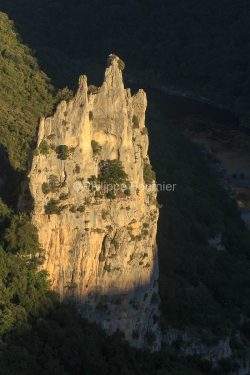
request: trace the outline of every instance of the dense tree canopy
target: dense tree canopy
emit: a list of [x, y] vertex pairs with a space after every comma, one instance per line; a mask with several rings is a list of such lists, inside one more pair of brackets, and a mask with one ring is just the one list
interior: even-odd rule
[[29, 221], [28, 217], [16, 215], [0, 200], [0, 336], [4, 335], [14, 329], [26, 327], [29, 323], [30, 317], [37, 317], [51, 305], [52, 301], [49, 294], [49, 288], [46, 272], [37, 270], [37, 267], [41, 260], [41, 249], [39, 249], [36, 230]]
[[4, 13], [0, 13], [0, 67], [1, 85], [0, 108], [0, 136], [1, 142], [7, 150], [13, 167], [20, 170], [25, 169], [30, 145], [35, 134], [35, 130], [37, 126], [39, 117], [47, 113], [51, 110], [53, 102], [52, 88], [46, 75], [39, 68], [36, 59], [33, 57], [29, 48], [22, 44], [12, 24]]

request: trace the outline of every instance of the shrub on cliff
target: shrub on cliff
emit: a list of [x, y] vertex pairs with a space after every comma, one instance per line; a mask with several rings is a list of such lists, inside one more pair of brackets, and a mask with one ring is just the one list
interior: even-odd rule
[[[15, 215], [0, 199], [0, 238], [1, 242], [0, 251], [0, 283], [1, 287], [0, 294], [0, 340], [2, 344], [7, 337], [7, 335], [11, 330], [21, 328], [28, 328], [31, 316], [36, 317], [42, 309], [44, 312], [50, 304], [50, 300], [48, 292], [48, 284], [45, 271], [38, 271], [37, 267], [41, 261], [41, 257], [37, 256], [41, 251], [38, 242], [38, 237], [36, 228], [31, 224], [28, 217], [24, 215]], [[0, 362], [2, 360], [0, 352]]]
[[117, 59], [118, 66], [121, 71], [123, 71], [125, 68], [125, 62], [120, 58], [116, 55], [114, 54], [110, 54], [109, 57], [109, 63], [112, 63], [113, 60]]
[[92, 150], [94, 155], [99, 155], [101, 153], [102, 147], [97, 141], [93, 140], [92, 139], [91, 144]]
[[134, 114], [132, 121], [133, 125], [133, 129], [139, 128], [139, 121], [137, 116], [135, 115]]
[[46, 140], [42, 140], [39, 146], [39, 150], [40, 154], [45, 155], [45, 156], [48, 155], [50, 150], [49, 147], [48, 142], [47, 144]]
[[50, 199], [50, 200], [45, 206], [45, 213], [48, 215], [57, 214], [55, 215], [60, 215], [61, 210], [59, 206], [58, 205], [58, 201], [54, 199]]
[[67, 86], [62, 89], [58, 90], [58, 92], [55, 99], [55, 104], [59, 104], [60, 102], [64, 100], [68, 102], [69, 101], [73, 98], [73, 94], [72, 90], [70, 90]]
[[150, 164], [147, 162], [145, 162], [143, 170], [143, 175], [145, 184], [149, 185], [153, 183], [154, 182], [156, 178], [155, 173], [152, 168], [151, 164]]
[[100, 182], [100, 183], [108, 185], [114, 185], [112, 186], [119, 185], [128, 185], [128, 176], [124, 170], [124, 168], [121, 161], [114, 159], [115, 160], [111, 160], [101, 161], [99, 164], [99, 173], [98, 178]]
[[65, 160], [69, 157], [69, 149], [67, 145], [60, 145], [56, 147], [56, 151], [58, 159]]

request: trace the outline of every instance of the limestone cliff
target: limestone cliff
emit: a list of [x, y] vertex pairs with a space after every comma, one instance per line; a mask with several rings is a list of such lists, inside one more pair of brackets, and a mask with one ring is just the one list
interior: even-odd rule
[[[116, 56], [112, 55], [105, 73], [104, 81], [101, 87], [88, 86], [86, 76], [80, 76], [78, 90], [74, 98], [68, 102], [62, 100], [53, 116], [41, 120], [38, 133], [37, 148], [34, 153], [29, 179], [29, 186], [34, 202], [32, 221], [38, 229], [40, 245], [45, 251], [45, 260], [44, 267], [48, 270], [53, 288], [59, 292], [61, 299], [73, 299], [85, 317], [100, 323], [110, 333], [120, 329], [134, 346], [142, 347], [147, 341], [155, 350], [159, 345], [157, 320], [158, 310], [158, 262], [156, 242], [158, 211], [156, 199], [156, 190], [151, 180], [151, 185], [146, 188], [145, 179], [151, 172], [148, 154], [148, 137], [145, 125], [145, 112], [147, 104], [145, 93], [142, 89], [132, 96], [130, 90], [124, 88], [120, 60]], [[117, 182], [115, 190], [105, 186], [105, 182]]]

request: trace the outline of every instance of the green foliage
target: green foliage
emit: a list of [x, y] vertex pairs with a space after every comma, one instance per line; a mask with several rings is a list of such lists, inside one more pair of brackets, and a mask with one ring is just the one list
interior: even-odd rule
[[37, 255], [41, 254], [41, 250], [38, 244], [38, 238], [36, 229], [30, 222], [27, 216], [23, 215], [14, 215], [8, 207], [0, 201], [0, 239], [1, 243], [0, 248], [0, 299], [1, 303], [0, 312], [0, 336], [1, 342], [12, 329], [27, 328], [31, 317], [36, 317], [50, 306], [52, 301], [49, 297], [48, 288], [48, 283], [45, 271], [38, 271], [36, 267], [40, 264], [41, 258]]
[[122, 71], [125, 69], [125, 64], [123, 60], [114, 54], [110, 54], [112, 55], [109, 55], [109, 61], [111, 64], [113, 60], [116, 59], [117, 59], [119, 69]]
[[[157, 353], [152, 353], [131, 348], [124, 339], [124, 334], [117, 332], [110, 337], [95, 324], [81, 318], [73, 307], [57, 304], [49, 313], [42, 318], [34, 321], [31, 328], [25, 331], [11, 334], [0, 354], [2, 374], [23, 374], [27, 375], [42, 374], [53, 374], [74, 375], [78, 374], [105, 375], [129, 374], [134, 375], [156, 375], [156, 368], [158, 374], [179, 375], [199, 375], [203, 373], [195, 369], [195, 363], [190, 359], [186, 364], [184, 359], [178, 360], [172, 356], [168, 356], [165, 351]], [[97, 308], [105, 313], [107, 305], [100, 303]], [[133, 336], [137, 337], [136, 331]]]
[[61, 184], [57, 176], [53, 175], [50, 175], [49, 178], [48, 182], [44, 182], [42, 185], [42, 192], [46, 195], [50, 193], [51, 192], [53, 193], [58, 192], [61, 186]]
[[81, 170], [80, 165], [78, 164], [76, 164], [74, 171], [74, 173], [79, 174]]
[[73, 98], [73, 91], [68, 88], [69, 87], [65, 87], [62, 89], [58, 90], [55, 100], [55, 104], [59, 104], [60, 102], [64, 100], [68, 102], [70, 100]]
[[[220, 2], [199, 2], [192, 0], [173, 2], [167, 5], [163, 2], [156, 8], [153, 2], [147, 0], [142, 4], [134, 1], [120, 7], [118, 2], [116, 16], [112, 18], [112, 34], [109, 27], [103, 27], [103, 4], [97, 0], [80, 2], [77, 6], [65, 1], [56, 16], [61, 22], [53, 22], [54, 12], [47, 10], [56, 3], [46, 0], [37, 8], [37, 2], [24, 1], [18, 2], [1, 0], [19, 20], [19, 26], [32, 46], [42, 52], [43, 64], [48, 66], [57, 81], [70, 81], [69, 68], [78, 64], [71, 57], [75, 55], [81, 62], [87, 58], [91, 63], [115, 43], [128, 59], [132, 71], [143, 80], [156, 84], [177, 86], [194, 91], [198, 94], [209, 95], [215, 100], [238, 109], [248, 110], [249, 103], [248, 54], [248, 11], [235, 2], [224, 0]], [[190, 325], [201, 327], [225, 334], [242, 313], [249, 316], [249, 241], [235, 205], [220, 188], [200, 152], [184, 137], [179, 134], [176, 124], [165, 124], [170, 113], [158, 114], [156, 109], [165, 105], [150, 100], [152, 132], [151, 137], [151, 155], [159, 181], [168, 180], [177, 183], [179, 188], [174, 194], [161, 193], [160, 199], [164, 203], [159, 224], [160, 284], [163, 316], [167, 316], [168, 323], [181, 326]], [[5, 373], [51, 373], [51, 368], [58, 373], [101, 373], [133, 372], [147, 374], [164, 373], [189, 375], [197, 372], [172, 362], [164, 352], [146, 356], [123, 347], [120, 341], [107, 340], [105, 335], [86, 324], [80, 323], [73, 313], [59, 309], [46, 320], [38, 319], [30, 330], [9, 340], [1, 359], [1, 370]], [[34, 60], [18, 40], [8, 19], [1, 15], [0, 69], [3, 80], [3, 94], [0, 100], [0, 138], [8, 150], [12, 164], [16, 168], [23, 169], [27, 159], [26, 155], [39, 116], [50, 111], [53, 100], [46, 77], [32, 65]], [[10, 307], [4, 309], [4, 320], [1, 315], [2, 332], [6, 332], [20, 322], [26, 321], [27, 314], [22, 315], [24, 304], [18, 306], [15, 288], [22, 287], [27, 279], [27, 285], [34, 285], [36, 274], [30, 274], [25, 260], [10, 252], [5, 253], [0, 262], [0, 280], [4, 279], [5, 289], [1, 287], [0, 293], [10, 296]], [[213, 251], [207, 244], [208, 236], [221, 231], [226, 250], [223, 254]], [[91, 26], [95, 25], [94, 38], [98, 35], [100, 48], [96, 54], [96, 44], [88, 38], [76, 37], [89, 32], [86, 14], [85, 9], [100, 22], [94, 22], [91, 16]], [[37, 288], [22, 290], [22, 296], [38, 295], [29, 304], [38, 309], [44, 289]], [[134, 20], [125, 29], [120, 27], [124, 20], [131, 20], [131, 13]], [[155, 24], [153, 20], [157, 19], [157, 30], [155, 34], [146, 26]], [[105, 2], [105, 10], [109, 15], [114, 4]], [[9, 284], [9, 273], [17, 278], [16, 284]], [[6, 226], [7, 214], [0, 217], [1, 226]], [[68, 66], [65, 70], [58, 69], [58, 63]], [[8, 263], [6, 274], [1, 267]], [[213, 36], [209, 31], [213, 19]], [[149, 31], [148, 43], [143, 43]], [[68, 27], [63, 28], [64, 22], [69, 22]], [[73, 46], [70, 40], [78, 41]], [[70, 26], [73, 18], [75, 27]], [[63, 64], [62, 59], [71, 63]], [[247, 118], [242, 124], [247, 125]]]
[[116, 196], [113, 190], [111, 190], [106, 193], [106, 197], [109, 199], [115, 199]]
[[85, 210], [85, 206], [84, 205], [80, 205], [77, 209], [77, 211], [83, 213]]
[[6, 147], [12, 166], [20, 171], [25, 169], [31, 142], [34, 135], [39, 117], [51, 111], [54, 101], [52, 88], [46, 75], [40, 70], [36, 60], [32, 55], [30, 50], [20, 42], [20, 38], [14, 29], [13, 24], [6, 15], [0, 12], [0, 64], [1, 86], [0, 109], [0, 139], [2, 144]]
[[125, 189], [124, 192], [125, 196], [129, 197], [130, 195], [131, 197], [131, 190], [129, 189]]
[[56, 192], [60, 189], [61, 185], [59, 180], [57, 176], [55, 175], [50, 175], [49, 178], [49, 183], [48, 183], [50, 191], [54, 193]]
[[124, 184], [127, 185], [128, 183], [128, 176], [124, 170], [124, 168], [121, 161], [114, 159], [115, 160], [111, 160], [101, 161], [99, 164], [99, 173], [98, 178], [100, 182], [100, 183], [108, 185], [120, 185]]
[[89, 85], [88, 88], [88, 94], [97, 94], [98, 92], [98, 87], [97, 87], [94, 85]]
[[94, 155], [100, 155], [102, 148], [102, 147], [97, 141], [93, 140], [92, 139], [91, 144], [92, 150]]
[[125, 63], [120, 57], [118, 61], [118, 66], [121, 71], [123, 71], [125, 68]]
[[145, 184], [149, 185], [153, 183], [154, 182], [156, 178], [155, 173], [152, 168], [151, 164], [147, 163], [149, 162], [144, 162], [143, 173], [144, 180]]
[[46, 204], [44, 208], [45, 208], [45, 213], [48, 215], [54, 215], [52, 214], [60, 215], [61, 211], [61, 209], [58, 205], [58, 200], [52, 199], [51, 198], [47, 204]]
[[69, 194], [67, 193], [61, 193], [59, 197], [60, 200], [67, 200], [69, 198]]
[[26, 216], [13, 216], [9, 226], [5, 231], [3, 235], [3, 238], [5, 242], [5, 251], [10, 252], [14, 254], [28, 254], [35, 255], [39, 248], [37, 244], [38, 244], [38, 238], [37, 231], [33, 225], [30, 222]]
[[101, 161], [99, 164], [99, 168], [98, 181], [101, 185], [101, 190], [103, 188], [106, 193], [106, 197], [109, 199], [116, 199], [116, 192], [122, 192], [123, 195], [128, 196], [130, 195], [130, 183], [128, 179], [128, 176], [125, 171], [121, 161], [114, 159], [116, 160], [111, 160]]
[[45, 195], [50, 193], [50, 187], [48, 183], [43, 183], [42, 186], [42, 191]]
[[106, 220], [109, 214], [109, 211], [107, 210], [102, 209], [102, 219], [105, 220]]
[[39, 146], [39, 148], [40, 154], [45, 155], [45, 156], [49, 154], [50, 151], [48, 143], [47, 144], [46, 140], [42, 140]]
[[133, 122], [133, 127], [134, 129], [139, 128], [139, 121], [137, 117], [138, 116], [133, 115], [132, 124]]
[[68, 160], [66, 159], [68, 158], [70, 153], [69, 149], [67, 145], [60, 145], [56, 147], [56, 151], [58, 159], [64, 160]]

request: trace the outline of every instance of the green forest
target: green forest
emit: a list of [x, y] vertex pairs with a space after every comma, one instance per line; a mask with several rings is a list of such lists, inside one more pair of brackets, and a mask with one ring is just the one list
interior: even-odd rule
[[[0, 142], [10, 162], [9, 180], [0, 204], [0, 374], [34, 375], [39, 374], [129, 374], [176, 375], [227, 374], [238, 366], [233, 359], [219, 363], [217, 370], [213, 370], [208, 362], [195, 358], [178, 358], [174, 347], [168, 352], [150, 353], [132, 349], [125, 341], [121, 332], [109, 337], [96, 325], [83, 320], [73, 307], [59, 304], [57, 295], [51, 292], [47, 273], [38, 269], [43, 260], [43, 251], [39, 248], [37, 233], [28, 215], [17, 212], [12, 186], [19, 183], [21, 174], [26, 173], [40, 116], [50, 114], [58, 101], [72, 94], [68, 88], [75, 89], [79, 74], [87, 72], [95, 84], [100, 81], [100, 64], [105, 65], [105, 59], [110, 52], [116, 52], [126, 63], [125, 75], [148, 83], [161, 84], [207, 97], [216, 103], [231, 108], [244, 119], [244, 125], [248, 127], [249, 78], [248, 23], [250, 16], [248, 3], [240, 0], [241, 6], [230, 0], [202, 2], [193, 0], [159, 1], [157, 5], [152, 1], [105, 1], [96, 0], [88, 1], [74, 0], [70, 2], [54, 0], [9, 2], [1, 0], [0, 9], [8, 14], [0, 13], [0, 77], [1, 81], [0, 114]], [[249, 255], [250, 233], [245, 228], [234, 200], [227, 195], [220, 185], [217, 175], [211, 171], [199, 148], [190, 142], [167, 117], [162, 96], [149, 89], [147, 120], [149, 131], [151, 160], [159, 182], [166, 178], [180, 187], [175, 193], [158, 195], [161, 206], [158, 239], [160, 267], [161, 326], [163, 330], [170, 326], [181, 328], [190, 327], [204, 334], [204, 342], [212, 344], [229, 335], [234, 354], [243, 358], [250, 339], [250, 326], [241, 324], [241, 315], [250, 317], [250, 259]], [[208, 244], [208, 238], [222, 232], [225, 252], [214, 252]], [[237, 330], [244, 331], [245, 345], [237, 341]]]

